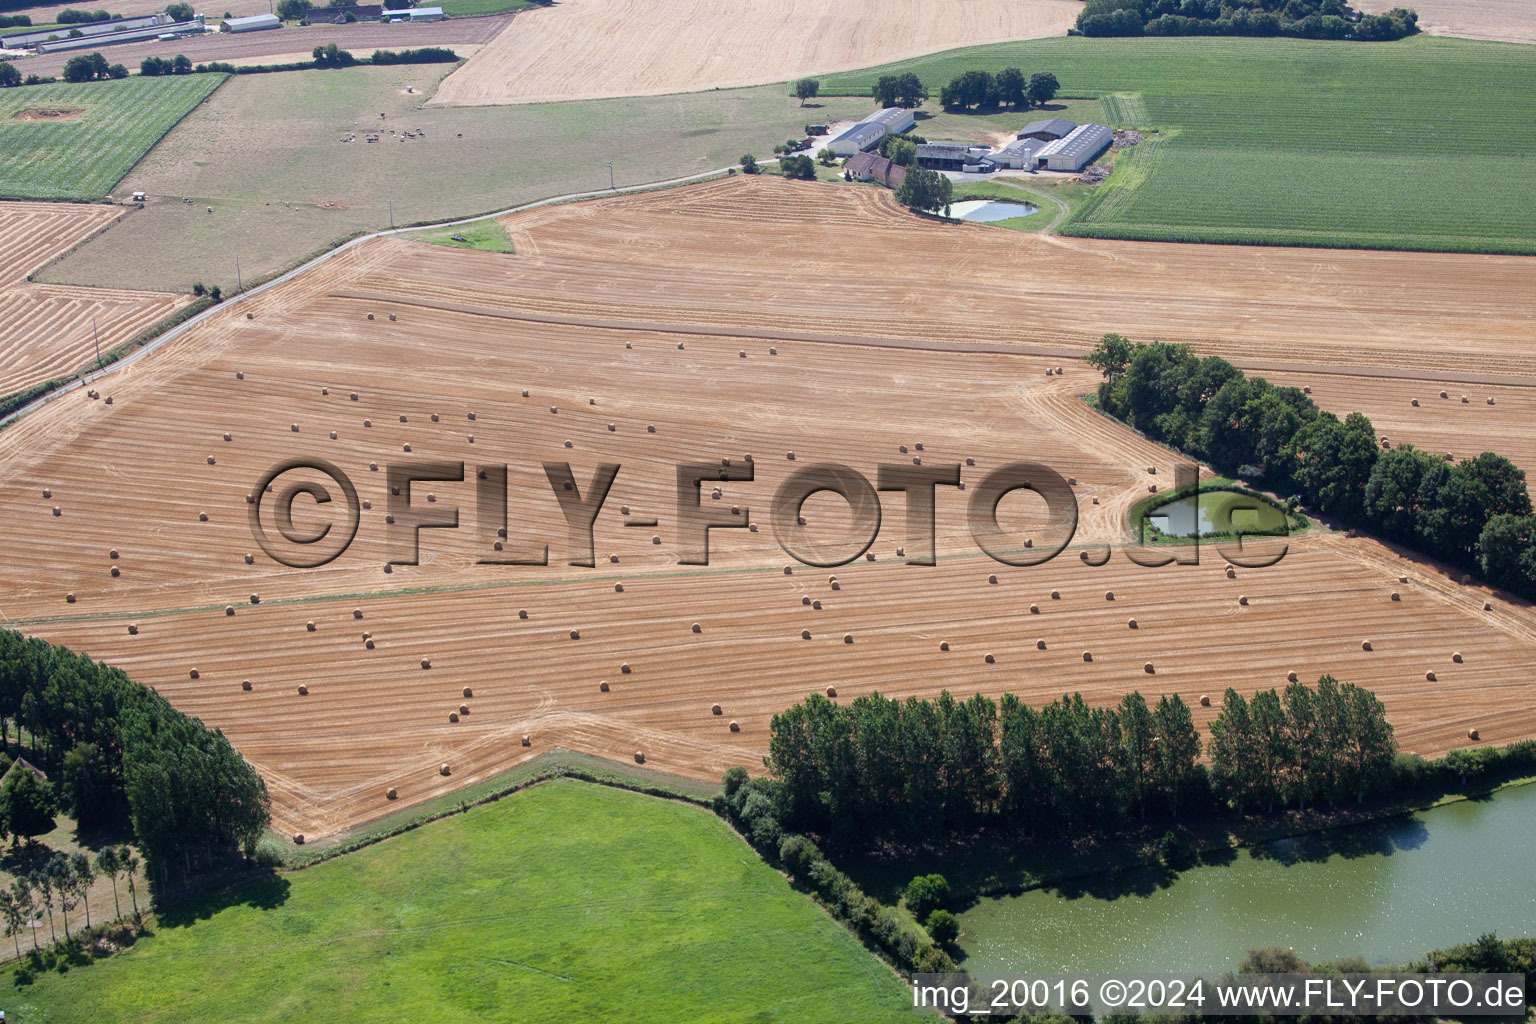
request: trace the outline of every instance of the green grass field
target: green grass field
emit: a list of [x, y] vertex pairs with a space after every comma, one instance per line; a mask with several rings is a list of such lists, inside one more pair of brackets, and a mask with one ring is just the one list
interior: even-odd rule
[[865, 93], [878, 73], [914, 70], [932, 91], [965, 69], [1054, 71], [1066, 96], [1098, 97], [1107, 124], [1161, 130], [1155, 141], [1134, 148], [1099, 195], [1076, 212], [1063, 233], [1120, 238], [1492, 252], [1536, 253], [1536, 150], [1528, 137], [1536, 116], [1536, 47], [1422, 36], [1391, 44], [1224, 38], [1051, 39], [958, 50], [822, 80], [822, 95]]
[[445, 14], [450, 17], [459, 17], [488, 15], [521, 10], [536, 6], [531, 0], [443, 0], [436, 6], [441, 6]]
[[22, 986], [0, 988], [0, 1005], [16, 1023], [343, 1021], [353, 1022], [630, 1021], [786, 1022], [910, 1020], [909, 997], [900, 980], [806, 897], [796, 892], [715, 816], [695, 807], [574, 781], [549, 783], [322, 864], [263, 883], [229, 904], [192, 909], [124, 953]]
[[[0, 198], [67, 199], [97, 199], [107, 194], [158, 140], [227, 78], [219, 73], [161, 78], [137, 78], [82, 84], [60, 83], [0, 90]], [[73, 120], [57, 122], [18, 120], [15, 115], [30, 109], [78, 109], [84, 112]]]
[[[505, 229], [494, 219], [488, 218], [468, 224], [408, 236], [417, 240], [453, 248], [461, 248], [500, 253], [513, 253], [514, 249]], [[465, 240], [456, 241], [456, 236]]]

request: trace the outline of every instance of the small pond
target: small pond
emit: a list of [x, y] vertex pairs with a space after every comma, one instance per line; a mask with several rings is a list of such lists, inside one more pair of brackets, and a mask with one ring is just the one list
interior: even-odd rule
[[985, 200], [970, 200], [953, 204], [950, 211], [952, 218], [976, 222], [989, 223], [1032, 215], [1039, 211], [1037, 206], [1025, 203]]

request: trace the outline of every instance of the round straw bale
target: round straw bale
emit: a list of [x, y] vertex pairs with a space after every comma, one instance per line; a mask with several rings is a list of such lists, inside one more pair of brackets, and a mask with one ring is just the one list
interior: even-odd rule
[[599, 688], [600, 692], [610, 692], [610, 684], [605, 680], [600, 681]]
[[1039, 608], [1037, 604], [1031, 603], [1029, 609], [1030, 614], [1039, 614]]
[[1420, 407], [1420, 401], [1416, 398], [1411, 400], [1411, 407]]
[[73, 592], [68, 592], [66, 595], [66, 602], [71, 604], [76, 603], [76, 594]]
[[783, 566], [783, 573], [786, 575], [792, 575], [793, 571], [792, 566]]
[[632, 342], [626, 340], [625, 345], [625, 349], [632, 349]]
[[243, 371], [236, 371], [236, 377], [239, 381], [244, 379], [244, 375]]
[[216, 457], [211, 455], [207, 457], [206, 461], [208, 465], [216, 465]]
[[253, 686], [251, 680], [245, 678], [241, 683], [242, 690], [247, 691], [252, 690]]
[[990, 584], [998, 584], [998, 577], [994, 574], [989, 574], [987, 581]]
[[297, 845], [303, 845], [305, 841], [305, 837], [303, 833], [296, 833], [293, 837], [293, 842]]
[[729, 729], [732, 733], [740, 731], [739, 723], [735, 720], [731, 720], [729, 724]]
[[385, 574], [393, 574], [393, 564], [386, 564], [383, 569]]
[[614, 588], [615, 593], [624, 593], [624, 587], [622, 583], [615, 583]]
[[1373, 646], [1371, 640], [1364, 640], [1361, 644], [1361, 649], [1368, 652], [1373, 650]]
[[107, 396], [104, 401], [106, 405], [112, 405], [114, 401], [113, 396]]
[[198, 668], [192, 668], [189, 672], [189, 677], [195, 680], [200, 678], [200, 674]]
[[716, 716], [719, 716], [723, 714], [722, 708], [720, 704], [716, 703], [711, 705], [711, 713]]
[[1101, 504], [1097, 495], [1091, 497], [1091, 501], [1093, 505]]
[[812, 601], [811, 604], [813, 610], [822, 610], [822, 602], [818, 599]]
[[449, 776], [451, 773], [451, 766], [447, 763], [443, 763], [439, 769], [440, 774], [444, 776]]
[[607, 429], [611, 432], [616, 432], [616, 424], [611, 422], [607, 424]]
[[291, 432], [299, 432], [300, 428], [297, 423], [292, 423], [290, 427]]
[[1305, 385], [1303, 389], [1303, 394], [1311, 394], [1312, 392], [1310, 385]]
[[1238, 600], [1238, 604], [1242, 606], [1247, 606], [1249, 603], [1249, 598], [1245, 595], [1239, 595]]
[[315, 621], [311, 620], [306, 622], [306, 630], [309, 632], [316, 632], [316, 626]]
[[469, 714], [469, 709], [466, 703], [459, 706], [459, 715], [465, 715]]
[[904, 547], [898, 546], [896, 549], [896, 557], [904, 557]]
[[684, 342], [678, 342], [677, 347], [678, 350], [684, 350], [685, 346]]
[[946, 652], [950, 650], [950, 644], [946, 641], [941, 641], [939, 645], [939, 649]]
[[117, 566], [112, 566], [110, 570], [110, 575], [115, 578], [120, 577], [120, 568]]
[[573, 448], [573, 442], [568, 439], [564, 441], [564, 447], [568, 449]]
[[739, 358], [743, 359], [747, 358], [747, 354], [745, 350], [739, 350]]
[[1298, 681], [1298, 673], [1293, 670], [1287, 672], [1287, 681], [1294, 683]]
[[440, 418], [439, 414], [434, 412], [430, 414], [430, 421], [435, 423], [436, 422], [440, 422]]
[[208, 516], [206, 512], [199, 512], [199, 522], [208, 522]]
[[843, 637], [843, 642], [846, 644], [853, 644], [854, 640], [852, 633], [845, 633]]
[[802, 596], [802, 606], [809, 606], [812, 599], [808, 596]]
[[260, 603], [260, 599], [258, 594], [252, 593], [249, 597], [249, 604], [256, 605]]
[[805, 640], [811, 640], [811, 633], [809, 629], [803, 629], [801, 632], [801, 638]]
[[1401, 596], [1398, 591], [1392, 591], [1390, 599], [1395, 602], [1401, 602]]
[[1060, 600], [1060, 595], [1059, 590], [1055, 590], [1053, 589], [1050, 594], [1051, 600]]
[[1158, 489], [1158, 484], [1150, 484], [1148, 488], [1150, 493], [1157, 493]]
[[984, 656], [984, 660], [986, 664], [991, 664], [995, 663], [995, 656], [991, 653], [986, 653]]
[[354, 402], [359, 400], [359, 396], [357, 392], [354, 391], [349, 394], [349, 399]]
[[1491, 406], [1496, 404], [1494, 397], [1490, 396], [1486, 399], [1487, 405]]
[[1144, 664], [1144, 671], [1148, 674], [1155, 674], [1155, 668], [1152, 662], [1149, 661]]
[[337, 440], [338, 436], [337, 431], [333, 430], [329, 432], [329, 438], [332, 440]]
[[223, 440], [226, 442], [232, 442], [232, 432], [225, 432], [223, 435]]
[[531, 736], [528, 734], [523, 734], [521, 738], [521, 745], [525, 747], [531, 746]]
[[904, 454], [908, 454], [909, 452], [908, 446], [904, 444], [898, 446], [899, 453]]
[[368, 313], [365, 318], [369, 321], [374, 321], [375, 317], [373, 313]]
[[631, 674], [632, 670], [630, 664], [626, 662], [621, 664], [620, 668], [621, 674]]
[[131, 635], [138, 635], [138, 628], [137, 624], [129, 624], [127, 627], [127, 632]]
[[575, 640], [580, 639], [580, 631], [577, 629], [573, 629], [569, 631], [570, 639]]
[[1430, 670], [1425, 672], [1425, 679], [1432, 682], [1437, 681], [1436, 671]]
[[1134, 618], [1128, 619], [1128, 628], [1133, 629], [1139, 629], [1139, 625], [1137, 620]]
[[225, 615], [231, 617], [235, 615], [235, 609], [233, 605], [227, 605], [225, 609]]
[[1080, 560], [1086, 563], [1090, 560], [1090, 555], [1088, 551], [1085, 550], [1080, 552]]
[[386, 514], [385, 520], [386, 524], [394, 524], [395, 518], [393, 514]]
[[389, 787], [386, 791], [386, 799], [391, 800], [397, 799], [397, 791], [395, 787]]
[[371, 638], [365, 640], [365, 649], [371, 650], [375, 649], [375, 641]]
[[756, 523], [749, 523], [748, 526], [749, 532], [754, 533], [758, 532], [758, 527]]
[[524, 620], [528, 619], [529, 615], [528, 611], [525, 609], [520, 609], [518, 612], [518, 616], [520, 620]]
[[421, 667], [423, 670], [427, 670], [431, 668], [431, 663], [429, 658], [422, 658], [420, 662]]
[[776, 347], [769, 347], [769, 353], [772, 357], [777, 355], [777, 351]]
[[371, 428], [372, 424], [371, 425], [371, 419], [364, 418], [363, 425], [366, 428]]
[[1228, 565], [1225, 570], [1225, 574], [1228, 579], [1235, 579], [1236, 577], [1235, 567]]
[[1492, 609], [1491, 602], [1485, 601], [1483, 605], [1483, 611], [1491, 611]]
[[[644, 752], [640, 750], [635, 750], [634, 756], [635, 762], [643, 764], [645, 761], [645, 756]], [[683, 347], [681, 343], [679, 343], [679, 348]]]
[[696, 634], [700, 634], [702, 631], [701, 623], [695, 622], [691, 626], [692, 633]]
[[1093, 657], [1091, 651], [1086, 651], [1086, 649], [1083, 653], [1083, 662], [1093, 662]]
[[1466, 733], [1468, 739], [1476, 741], [1480, 739], [1479, 730], [1474, 727], [1468, 729]]
[[1200, 706], [1205, 707], [1211, 707], [1211, 700], [1209, 696], [1202, 694], [1199, 699]]
[[1451, 660], [1455, 663], [1463, 663], [1463, 655], [1458, 651], [1452, 653]]
[[406, 443], [402, 445], [402, 449], [404, 452], [408, 452], [412, 451], [412, 447], [410, 443]]
[[661, 545], [662, 541], [659, 535], [653, 535], [652, 540], [653, 545]]
[[647, 424], [647, 432], [652, 434], [656, 433], [656, 427], [652, 424]]
[[299, 684], [297, 688], [298, 695], [304, 696], [308, 695], [308, 689], [306, 684]]
[[1115, 601], [1115, 596], [1113, 591], [1105, 591], [1105, 600], [1110, 601]]
[[1047, 643], [1042, 637], [1041, 639], [1037, 639], [1036, 644], [1037, 650], [1043, 651], [1047, 649]]
[[786, 452], [786, 459], [791, 461], [795, 460], [795, 454], [792, 450]]
[[378, 472], [378, 464], [375, 462], [370, 462], [369, 467], [370, 471]]
[[[467, 414], [467, 419], [470, 421], [475, 421], [477, 417], [476, 413], [473, 411], [468, 411]], [[524, 397], [527, 397], [528, 392], [524, 391], [523, 393]]]

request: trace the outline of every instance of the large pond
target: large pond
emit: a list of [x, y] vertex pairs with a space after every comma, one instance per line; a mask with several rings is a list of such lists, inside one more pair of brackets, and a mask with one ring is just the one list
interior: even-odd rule
[[1506, 937], [1536, 933], [1536, 784], [1505, 791], [1490, 800], [1461, 802], [1375, 825], [1283, 841], [1240, 852], [1227, 864], [1194, 866], [1168, 883], [1154, 870], [1086, 879], [1075, 889], [1034, 890], [1018, 896], [985, 900], [962, 915], [965, 969], [982, 975], [1030, 971], [1202, 971], [1230, 969], [1249, 947], [1290, 947], [1311, 963], [1359, 954], [1374, 964], [1406, 962], [1436, 948], [1467, 942], [1490, 930]]
[[1032, 215], [1039, 210], [1034, 204], [1000, 201], [969, 200], [952, 204], [950, 212], [952, 218], [976, 222], [989, 223]]

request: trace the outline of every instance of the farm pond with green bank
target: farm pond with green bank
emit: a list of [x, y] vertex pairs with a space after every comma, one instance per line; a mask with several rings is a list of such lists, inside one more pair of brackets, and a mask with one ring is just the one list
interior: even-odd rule
[[1312, 964], [1358, 954], [1374, 964], [1405, 963], [1433, 949], [1470, 941], [1490, 930], [1505, 938], [1536, 933], [1536, 846], [1529, 841], [1536, 824], [1536, 785], [1526, 785], [1483, 799], [1454, 802], [1421, 813], [1325, 833], [1306, 835], [1236, 851], [1230, 860], [1199, 864], [1170, 879], [1160, 867], [1095, 876], [1007, 897], [982, 899], [961, 915], [965, 970], [985, 974], [1037, 971], [1133, 972], [1226, 970], [1234, 967], [1247, 948], [1289, 947]]

